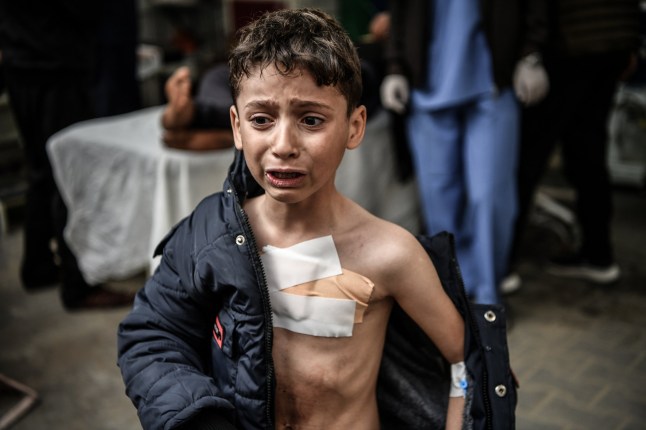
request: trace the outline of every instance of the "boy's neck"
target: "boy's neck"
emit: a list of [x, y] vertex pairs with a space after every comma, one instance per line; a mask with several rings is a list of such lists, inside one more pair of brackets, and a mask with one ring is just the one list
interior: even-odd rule
[[329, 199], [305, 203], [287, 204], [276, 201], [264, 195], [249, 201], [244, 207], [249, 216], [260, 246], [269, 244], [280, 247], [290, 246], [296, 243], [315, 238], [333, 234], [339, 226], [338, 219], [338, 210], [343, 199], [339, 193]]

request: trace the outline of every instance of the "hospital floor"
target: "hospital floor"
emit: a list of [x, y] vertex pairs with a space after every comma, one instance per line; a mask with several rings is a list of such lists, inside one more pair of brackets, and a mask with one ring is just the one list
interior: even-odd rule
[[[519, 271], [523, 280], [522, 289], [506, 299], [509, 318], [509, 343], [511, 363], [520, 384], [517, 411], [517, 428], [521, 430], [556, 429], [574, 429], [632, 430], [643, 429], [646, 421], [646, 211], [646, 189], [615, 189], [614, 234], [617, 258], [622, 267], [623, 277], [617, 284], [603, 287], [551, 277], [543, 271], [541, 263], [559, 241], [556, 227], [548, 223], [530, 226]], [[22, 240], [22, 227], [17, 221], [0, 238], [0, 374], [26, 385], [38, 393], [39, 402], [11, 428], [17, 430], [127, 430], [140, 428], [134, 407], [126, 397], [116, 361], [116, 328], [128, 309], [68, 313], [62, 307], [56, 289], [30, 294], [22, 290], [18, 277]], [[16, 394], [0, 388], [0, 415], [21, 400]], [[137, 290], [143, 283], [143, 276], [115, 284], [116, 288]], [[568, 188], [550, 188], [566, 200], [571, 193]]]

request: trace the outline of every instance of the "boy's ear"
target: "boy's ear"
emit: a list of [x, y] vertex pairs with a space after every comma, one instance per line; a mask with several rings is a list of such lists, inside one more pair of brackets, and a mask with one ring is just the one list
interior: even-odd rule
[[233, 133], [234, 143], [237, 150], [242, 150], [242, 141], [240, 133], [240, 119], [235, 104], [230, 107], [230, 116], [231, 126]]
[[353, 111], [349, 119], [349, 130], [348, 141], [346, 145], [346, 148], [351, 150], [357, 148], [360, 144], [362, 140], [365, 133], [365, 129], [367, 120], [367, 111], [365, 105], [360, 105]]

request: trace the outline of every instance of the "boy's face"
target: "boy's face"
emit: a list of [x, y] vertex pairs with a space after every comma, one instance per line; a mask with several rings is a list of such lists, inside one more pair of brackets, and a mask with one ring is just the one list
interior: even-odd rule
[[298, 203], [321, 193], [333, 191], [335, 173], [346, 149], [354, 149], [359, 145], [363, 136], [366, 122], [366, 111], [364, 106], [356, 108], [348, 119], [346, 98], [334, 87], [317, 85], [309, 72], [301, 70], [284, 77], [271, 66], [261, 71], [257, 69], [249, 78], [243, 78], [238, 96], [230, 111], [235, 144], [237, 149], [243, 150], [246, 162], [253, 176], [269, 196], [284, 203]]

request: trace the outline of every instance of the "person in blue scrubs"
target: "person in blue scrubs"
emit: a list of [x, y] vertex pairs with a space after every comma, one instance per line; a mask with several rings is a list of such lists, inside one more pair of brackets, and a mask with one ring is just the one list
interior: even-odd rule
[[[522, 56], [523, 46], [499, 47], [493, 53], [490, 43], [499, 43], [506, 38], [487, 33], [488, 24], [481, 19], [481, 5], [478, 0], [435, 0], [430, 2], [416, 1], [391, 2], [391, 41], [389, 63], [400, 67], [387, 75], [382, 86], [382, 103], [394, 110], [407, 109], [407, 133], [420, 193], [427, 232], [433, 234], [445, 230], [455, 234], [458, 255], [467, 292], [476, 303], [500, 303], [498, 286], [505, 274], [517, 209], [516, 180], [519, 128], [519, 105], [511, 81], [515, 64]], [[412, 10], [426, 18], [426, 25], [416, 34], [423, 35], [422, 59], [416, 58], [405, 65], [406, 54], [412, 51], [410, 44], [420, 43], [402, 35], [406, 27], [424, 26]], [[516, 33], [523, 34], [517, 26], [523, 21], [510, 10], [505, 18], [510, 22], [508, 29], [512, 44]], [[492, 12], [482, 15], [492, 17], [500, 13], [495, 7]], [[500, 57], [509, 64], [506, 68], [500, 65]], [[538, 89], [533, 95], [541, 96], [545, 89]], [[415, 67], [416, 61], [420, 70], [415, 77]]]

